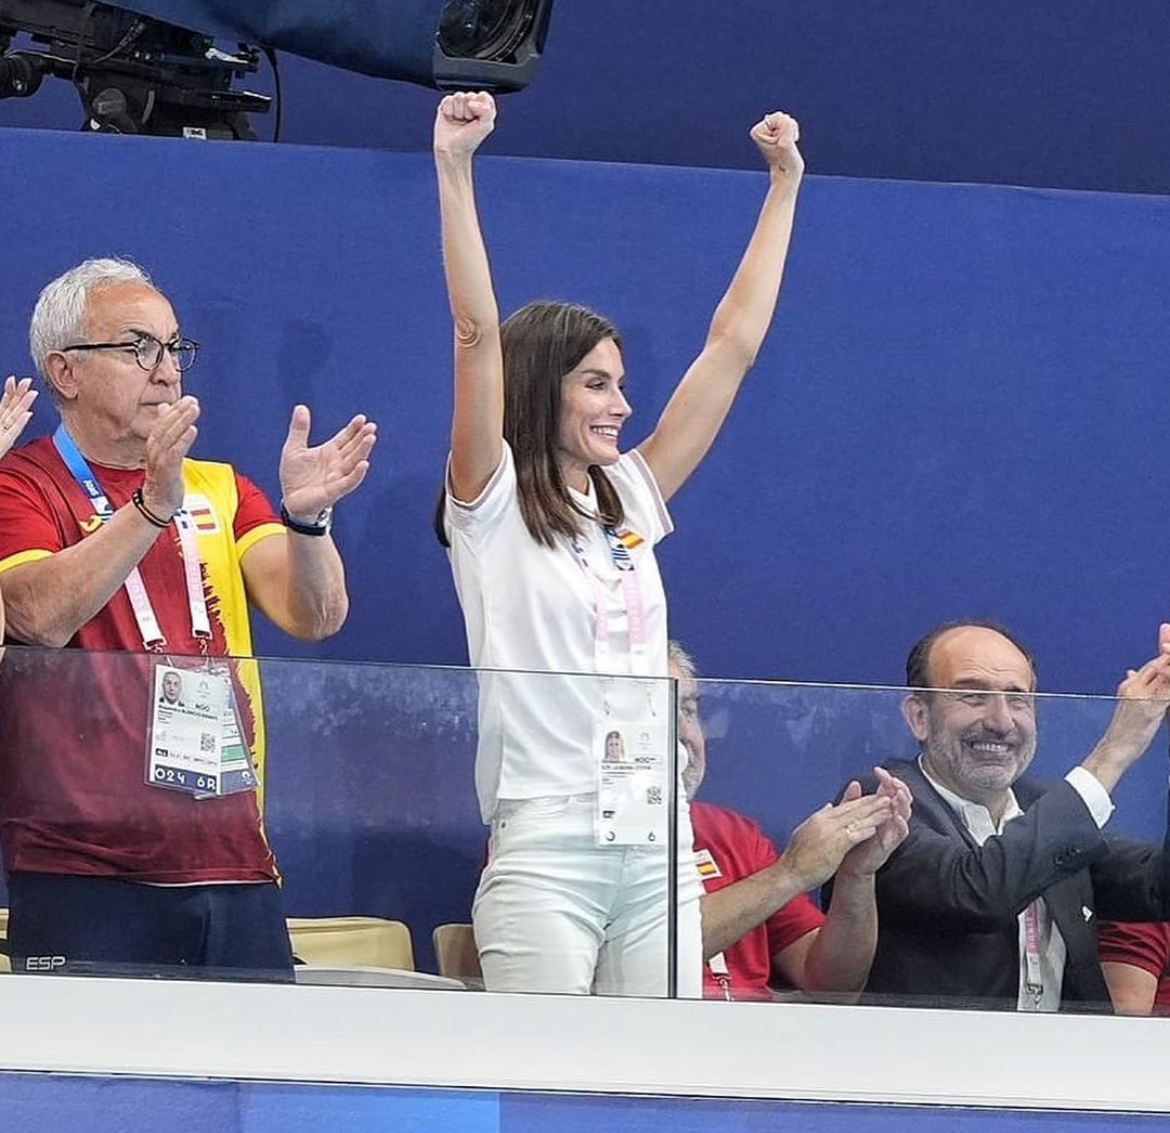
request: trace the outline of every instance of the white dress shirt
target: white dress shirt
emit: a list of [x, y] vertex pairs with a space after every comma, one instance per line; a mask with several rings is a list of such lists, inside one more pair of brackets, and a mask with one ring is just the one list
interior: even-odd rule
[[[1043, 897], [1032, 902], [1018, 917], [1018, 939], [1019, 969], [1017, 1009], [1023, 1011], [1059, 1011], [1067, 948], [1060, 932], [1052, 919]], [[942, 785], [929, 773], [920, 754], [919, 768], [934, 788], [953, 810], [973, 839], [981, 846], [991, 837], [1001, 835], [1007, 823], [1024, 815], [1013, 792], [1009, 788], [1007, 804], [998, 827], [986, 807], [959, 796]], [[1099, 829], [1103, 827], [1114, 809], [1108, 793], [1092, 773], [1082, 767], [1075, 767], [1064, 778], [1082, 798]], [[1034, 920], [1037, 947], [1030, 957], [1028, 943], [1028, 921]]]

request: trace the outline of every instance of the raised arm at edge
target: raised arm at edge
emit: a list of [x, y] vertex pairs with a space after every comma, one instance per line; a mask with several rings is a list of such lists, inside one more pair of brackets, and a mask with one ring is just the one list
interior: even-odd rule
[[714, 313], [704, 347], [674, 391], [652, 434], [637, 448], [653, 471], [664, 498], [669, 499], [684, 483], [709, 450], [723, 424], [745, 376], [753, 364], [773, 318], [790, 241], [803, 165], [794, 141], [779, 150], [779, 157], [769, 154], [770, 185], [753, 232], [734, 277]]
[[477, 213], [472, 170], [472, 154], [494, 124], [495, 107], [488, 95], [450, 95], [441, 102], [435, 124], [435, 157], [441, 215], [444, 270], [454, 327], [454, 406], [451, 441], [450, 487], [457, 499], [468, 502], [478, 495], [499, 463], [502, 451], [504, 403], [498, 308]]

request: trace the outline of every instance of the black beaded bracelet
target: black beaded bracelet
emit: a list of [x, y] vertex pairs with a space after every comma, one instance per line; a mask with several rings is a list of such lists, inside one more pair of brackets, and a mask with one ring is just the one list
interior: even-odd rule
[[147, 521], [159, 529], [166, 529], [170, 524], [170, 519], [163, 519], [156, 515], [146, 506], [142, 490], [138, 488], [131, 494], [131, 502]]
[[326, 508], [318, 515], [317, 520], [314, 524], [307, 524], [294, 520], [289, 514], [285, 505], [282, 500], [280, 512], [282, 522], [288, 529], [299, 534], [316, 537], [324, 536], [330, 533], [332, 508]]

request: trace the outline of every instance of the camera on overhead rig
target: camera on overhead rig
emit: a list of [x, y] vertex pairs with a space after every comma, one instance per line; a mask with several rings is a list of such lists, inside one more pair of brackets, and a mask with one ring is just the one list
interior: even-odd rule
[[[233, 80], [258, 70], [260, 50], [241, 43], [235, 52], [224, 52], [210, 37], [119, 8], [83, 0], [0, 0], [0, 98], [34, 95], [46, 75], [67, 79], [74, 84], [82, 103], [84, 131], [250, 140], [256, 138], [247, 114], [267, 111], [271, 100], [267, 96], [232, 89]], [[13, 37], [26, 32], [37, 49], [11, 51]]]
[[[46, 74], [70, 80], [79, 92], [84, 110], [84, 129], [108, 132], [253, 139], [248, 114], [269, 110], [268, 97], [232, 89], [233, 81], [256, 71], [262, 53], [276, 70], [276, 51], [283, 51], [347, 70], [439, 89], [487, 89], [498, 93], [522, 90], [533, 80], [543, 52], [553, 0], [128, 0], [118, 5], [82, 0], [0, 0], [0, 98], [32, 95]], [[37, 49], [11, 49], [14, 36], [25, 32]], [[236, 50], [224, 51], [216, 43], [237, 42]]]

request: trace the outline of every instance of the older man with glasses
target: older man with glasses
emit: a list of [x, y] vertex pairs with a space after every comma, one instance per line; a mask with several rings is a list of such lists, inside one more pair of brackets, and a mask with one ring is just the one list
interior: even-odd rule
[[[294, 637], [316, 641], [338, 631], [349, 611], [343, 566], [329, 533], [332, 506], [364, 480], [376, 427], [359, 414], [326, 443], [310, 448], [308, 407], [295, 406], [279, 464], [283, 503], [278, 516], [257, 487], [226, 464], [191, 459], [200, 404], [182, 390], [182, 374], [197, 360], [198, 344], [182, 335], [170, 304], [138, 266], [123, 260], [87, 260], [47, 285], [37, 301], [30, 327], [31, 354], [61, 416], [55, 433], [19, 448], [0, 461], [0, 580], [8, 612], [8, 639], [31, 645], [134, 653], [135, 657], [11, 650], [0, 672], [0, 841], [10, 889], [9, 947], [17, 970], [291, 977], [291, 959], [271, 852], [264, 836], [257, 799], [263, 730], [258, 680], [250, 656], [249, 604]], [[166, 697], [181, 672], [194, 696]]]

